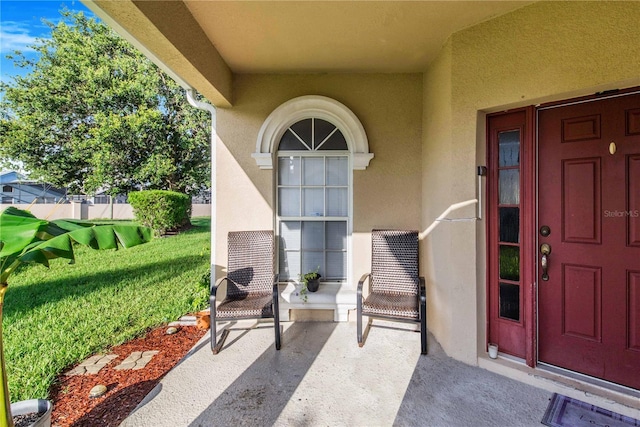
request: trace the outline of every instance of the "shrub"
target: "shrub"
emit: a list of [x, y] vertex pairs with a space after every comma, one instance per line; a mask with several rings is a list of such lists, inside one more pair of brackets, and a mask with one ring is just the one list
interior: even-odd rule
[[210, 267], [206, 272], [202, 274], [197, 282], [197, 290], [194, 294], [192, 305], [193, 310], [197, 311], [202, 309], [206, 307], [209, 303], [210, 291], [210, 271]]
[[175, 230], [186, 225], [190, 224], [189, 219], [191, 211], [191, 201], [189, 196], [185, 194], [163, 190], [147, 190], [129, 193], [129, 202], [133, 207], [136, 220], [141, 224], [149, 227], [153, 229], [156, 235], [163, 235], [168, 231]]

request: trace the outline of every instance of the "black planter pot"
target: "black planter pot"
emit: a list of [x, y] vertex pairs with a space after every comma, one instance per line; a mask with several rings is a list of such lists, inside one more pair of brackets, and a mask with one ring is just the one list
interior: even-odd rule
[[319, 288], [320, 280], [320, 276], [317, 277], [319, 278], [313, 279], [309, 279], [307, 282], [307, 288], [309, 292], [316, 292]]

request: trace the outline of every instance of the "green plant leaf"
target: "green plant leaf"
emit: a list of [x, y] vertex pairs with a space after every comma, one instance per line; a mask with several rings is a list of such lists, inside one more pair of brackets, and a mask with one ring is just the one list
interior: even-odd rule
[[0, 240], [2, 244], [0, 251], [0, 260], [22, 252], [27, 246], [35, 241], [43, 241], [55, 236], [61, 235], [73, 229], [93, 226], [89, 223], [85, 223], [80, 226], [78, 221], [60, 220], [51, 222], [37, 218], [27, 211], [18, 209], [14, 207], [9, 207], [0, 214]]
[[39, 219], [27, 212], [10, 206], [0, 216], [0, 239], [2, 246], [0, 253], [0, 262], [2, 283], [6, 283], [8, 277], [15, 269], [15, 263], [29, 262], [49, 266], [48, 260], [56, 258], [65, 258], [74, 261], [73, 243], [75, 242], [96, 249], [117, 249], [119, 245], [127, 248], [150, 241], [152, 237], [152, 233], [150, 229], [136, 225], [113, 225], [109, 224], [97, 225], [87, 222], [71, 220], [57, 220], [51, 222]]
[[152, 230], [146, 227], [133, 226], [117, 225], [113, 226], [113, 230], [119, 241], [122, 246], [126, 248], [140, 244], [145, 242], [151, 240], [152, 236]]

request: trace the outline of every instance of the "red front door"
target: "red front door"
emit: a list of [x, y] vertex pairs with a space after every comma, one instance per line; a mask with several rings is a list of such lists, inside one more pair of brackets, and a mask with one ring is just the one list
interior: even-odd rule
[[549, 245], [547, 280], [543, 280], [542, 255], [538, 250], [539, 361], [634, 388], [640, 390], [640, 93], [601, 100], [595, 100], [540, 110], [538, 118], [538, 249], [543, 244]]

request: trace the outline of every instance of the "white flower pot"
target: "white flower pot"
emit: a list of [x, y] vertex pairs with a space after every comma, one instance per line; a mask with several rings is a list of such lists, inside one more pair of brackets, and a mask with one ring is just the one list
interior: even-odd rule
[[498, 355], [498, 345], [496, 344], [491, 344], [491, 343], [488, 345], [488, 349], [489, 357], [493, 359], [496, 359]]

